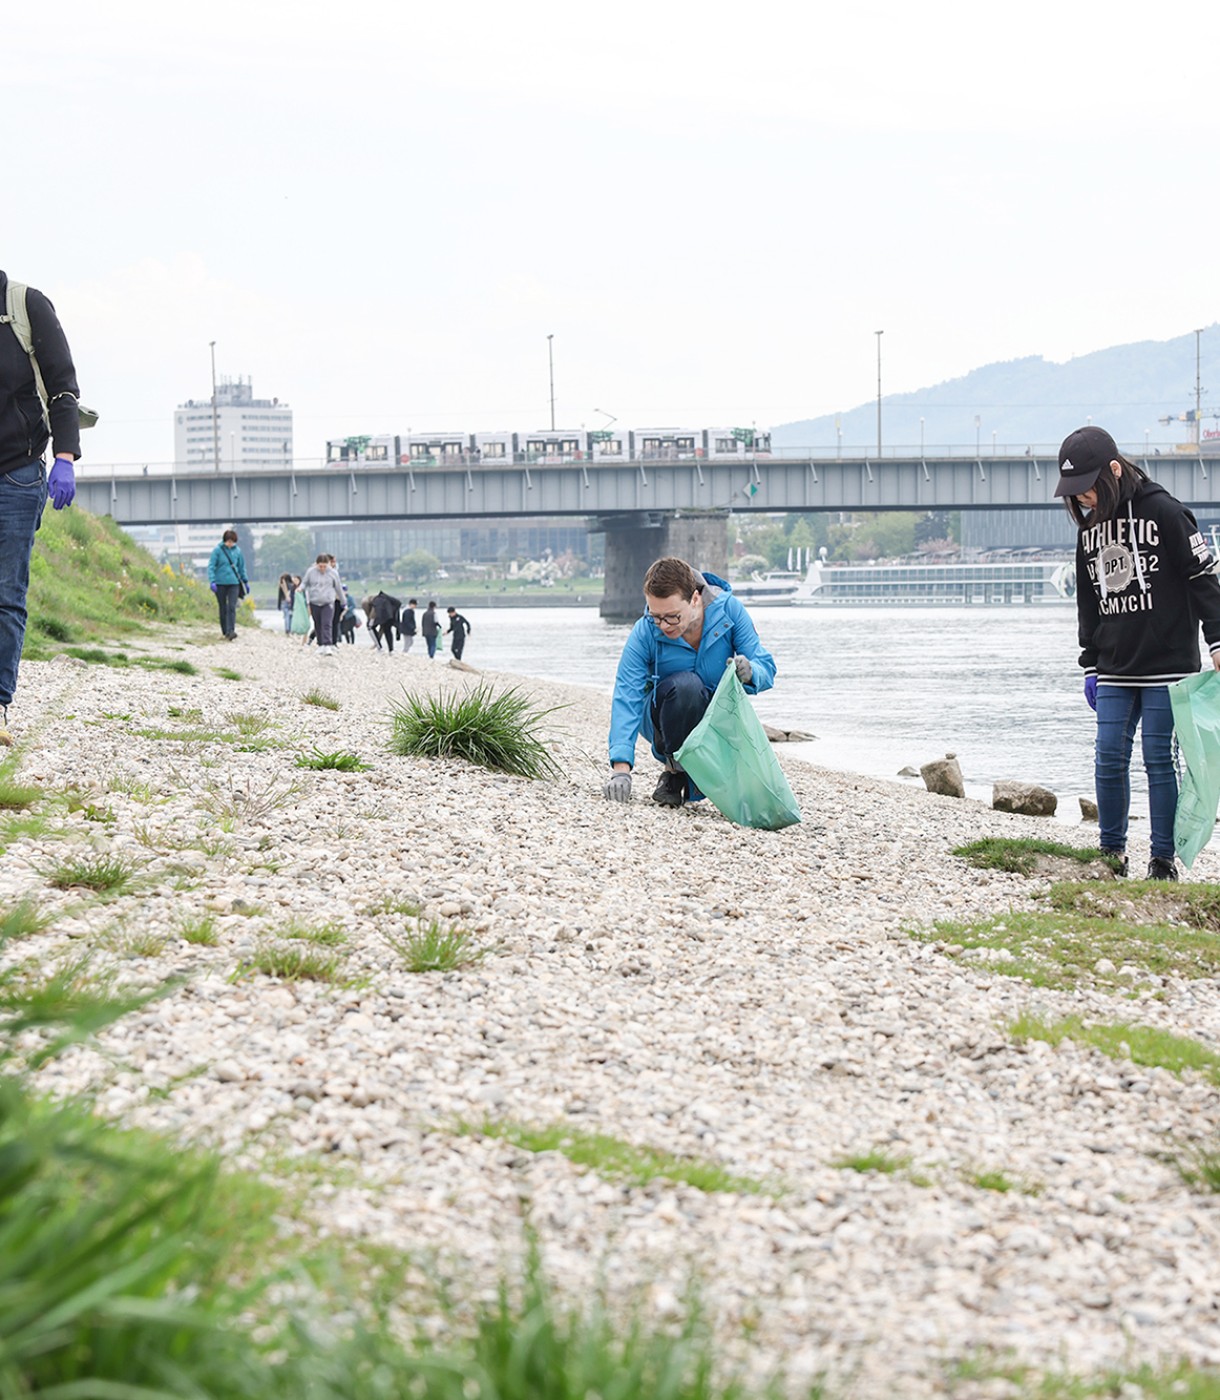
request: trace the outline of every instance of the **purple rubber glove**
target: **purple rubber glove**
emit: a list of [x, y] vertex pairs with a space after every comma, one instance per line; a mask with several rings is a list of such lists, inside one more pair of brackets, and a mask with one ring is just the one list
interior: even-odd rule
[[72, 459], [56, 456], [48, 478], [48, 491], [54, 508], [57, 512], [70, 505], [74, 498], [76, 489]]
[[1086, 700], [1092, 710], [1096, 711], [1097, 705], [1097, 676], [1093, 674], [1085, 676], [1084, 683], [1084, 692]]
[[216, 594], [218, 589], [218, 584], [214, 582], [210, 584], [210, 588], [213, 593]]

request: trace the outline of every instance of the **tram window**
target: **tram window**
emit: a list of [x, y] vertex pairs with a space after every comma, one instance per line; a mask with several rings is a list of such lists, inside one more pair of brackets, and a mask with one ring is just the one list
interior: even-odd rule
[[503, 459], [506, 455], [506, 444], [502, 442], [484, 442], [481, 446], [481, 452], [484, 460], [491, 459]]
[[694, 452], [694, 437], [682, 437], [675, 440], [675, 445], [679, 451]]
[[386, 444], [370, 444], [365, 451], [365, 459], [371, 461], [386, 461], [388, 458], [388, 450]]
[[717, 438], [715, 441], [715, 450], [719, 453], [734, 453], [738, 451], [739, 445], [735, 439], [729, 438]]

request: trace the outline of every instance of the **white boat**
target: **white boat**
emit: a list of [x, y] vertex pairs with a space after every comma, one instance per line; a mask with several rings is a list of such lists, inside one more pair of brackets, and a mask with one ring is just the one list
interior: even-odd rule
[[1045, 560], [986, 561], [896, 564], [829, 564], [819, 561], [812, 564], [806, 584], [794, 591], [789, 600], [794, 603], [1021, 603], [1058, 602], [1075, 597], [1075, 570], [1071, 561]]
[[743, 602], [756, 605], [771, 604], [784, 604], [796, 601], [803, 591], [808, 596], [813, 566], [804, 574], [790, 570], [771, 570], [764, 572], [754, 571], [745, 579], [730, 580], [734, 596]]

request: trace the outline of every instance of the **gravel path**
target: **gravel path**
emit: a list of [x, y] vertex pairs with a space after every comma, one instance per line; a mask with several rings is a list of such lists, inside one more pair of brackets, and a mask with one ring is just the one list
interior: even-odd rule
[[[331, 661], [275, 633], [243, 633], [236, 643], [160, 644], [156, 654], [190, 657], [201, 674], [109, 669], [66, 661], [24, 665], [15, 722], [25, 755], [21, 778], [57, 790], [74, 783], [95, 810], [57, 815], [49, 832], [12, 842], [0, 863], [0, 906], [32, 893], [57, 916], [51, 929], [9, 950], [47, 965], [86, 946], [133, 977], [186, 974], [185, 986], [40, 1073], [54, 1092], [96, 1089], [103, 1112], [216, 1145], [231, 1159], [305, 1191], [315, 1228], [411, 1250], [432, 1271], [483, 1293], [521, 1252], [525, 1219], [537, 1230], [549, 1272], [574, 1300], [604, 1279], [615, 1296], [646, 1298], [653, 1316], [676, 1316], [693, 1275], [729, 1349], [761, 1372], [780, 1364], [797, 1380], [823, 1373], [854, 1397], [943, 1395], [947, 1367], [992, 1349], [1032, 1366], [1083, 1373], [1171, 1356], [1220, 1365], [1220, 1206], [1186, 1188], [1163, 1155], [1188, 1143], [1219, 1145], [1220, 1095], [1209, 1081], [1116, 1062], [1073, 1046], [1014, 1045], [1003, 1026], [1020, 1012], [1138, 1020], [1220, 1045], [1217, 985], [1170, 981], [1138, 998], [1038, 989], [906, 936], [910, 926], [1002, 910], [1029, 896], [1029, 881], [968, 867], [949, 850], [980, 835], [1049, 835], [1046, 823], [782, 758], [805, 819], [778, 834], [735, 829], [706, 803], [672, 813], [648, 801], [655, 764], [642, 753], [635, 801], [625, 807], [601, 801], [608, 699], [586, 690], [461, 672], [427, 658], [349, 649]], [[483, 679], [519, 684], [545, 706], [564, 778], [536, 783], [387, 753], [388, 706], [402, 689], [450, 693]], [[705, 1192], [660, 1181], [628, 1188], [549, 1154], [456, 1130], [488, 1119], [603, 1133], [772, 1184], [771, 1193]], [[291, 922], [342, 924], [345, 988], [231, 974]], [[489, 956], [461, 973], [408, 974], [388, 940], [405, 929], [394, 898], [475, 932]], [[107, 903], [48, 888], [44, 873], [67, 854], [107, 853], [137, 862], [143, 887]], [[351, 774], [297, 770], [293, 757], [314, 748], [357, 752], [371, 769]], [[876, 1149], [912, 1164], [891, 1175], [846, 1170], [835, 1161]], [[255, 728], [252, 752], [223, 740], [158, 737], [171, 730]], [[183, 924], [212, 912], [219, 939], [210, 947], [184, 941]], [[999, 1171], [1028, 1188], [999, 1192], [972, 1184], [978, 1172]], [[336, 712], [301, 702], [314, 685], [343, 702]], [[1007, 1394], [994, 1383], [960, 1381], [956, 1396]], [[1191, 878], [1220, 878], [1220, 858], [1206, 851]]]

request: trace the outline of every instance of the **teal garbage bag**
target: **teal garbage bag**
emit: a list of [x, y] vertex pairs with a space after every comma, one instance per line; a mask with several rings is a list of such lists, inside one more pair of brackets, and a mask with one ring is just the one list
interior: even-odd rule
[[675, 756], [696, 785], [726, 817], [738, 825], [775, 830], [799, 822], [801, 811], [730, 660], [704, 715]]
[[311, 617], [303, 591], [298, 589], [294, 598], [291, 625], [291, 634], [305, 636], [309, 631], [312, 624]]
[[1174, 845], [1178, 856], [1188, 868], [1212, 835], [1220, 802], [1220, 672], [1210, 669], [1168, 685], [1176, 733], [1186, 770], [1180, 785], [1174, 825]]

